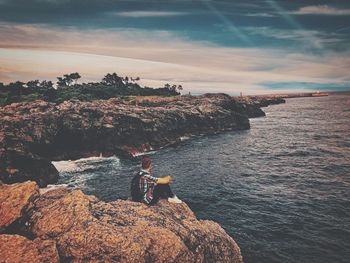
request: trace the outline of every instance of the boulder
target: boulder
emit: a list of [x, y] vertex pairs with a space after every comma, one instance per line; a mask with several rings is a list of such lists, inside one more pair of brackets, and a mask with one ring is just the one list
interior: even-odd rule
[[50, 240], [44, 240], [36, 239], [32, 241], [22, 236], [18, 235], [8, 235], [4, 234], [0, 236], [0, 262], [5, 263], [33, 263], [31, 262], [40, 263], [54, 263], [59, 262], [59, 258], [55, 243], [54, 241]]
[[61, 261], [88, 262], [188, 262], [242, 262], [240, 250], [235, 242], [217, 223], [206, 220], [197, 220], [194, 214], [186, 204], [172, 204], [162, 199], [157, 205], [149, 207], [143, 204], [125, 200], [119, 200], [108, 203], [103, 202], [92, 196], [86, 196], [80, 190], [71, 191], [61, 189], [49, 191], [38, 199], [30, 216], [29, 225], [29, 231], [36, 237], [42, 239], [50, 239], [56, 242]]
[[39, 189], [35, 182], [27, 182], [23, 183], [14, 184], [10, 185], [0, 184], [0, 233], [5, 232], [8, 228], [12, 226], [20, 220], [27, 215], [28, 211], [33, 207], [34, 201], [39, 195]]

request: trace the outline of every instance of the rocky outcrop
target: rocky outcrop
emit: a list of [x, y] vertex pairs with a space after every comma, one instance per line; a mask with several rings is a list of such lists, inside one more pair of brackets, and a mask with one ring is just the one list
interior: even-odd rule
[[40, 263], [54, 263], [59, 262], [59, 258], [55, 243], [54, 241], [48, 240], [44, 240], [36, 239], [32, 241], [22, 236], [18, 235], [0, 235], [0, 262], [9, 263], [33, 263], [31, 262]]
[[66, 101], [58, 105], [42, 101], [11, 104], [0, 109], [0, 164], [0, 180], [6, 183], [22, 182], [30, 179], [36, 181], [41, 188], [50, 183], [55, 183], [58, 178], [58, 173], [50, 160], [74, 159], [103, 154], [103, 155], [132, 156], [136, 153], [150, 150], [178, 142], [182, 136], [215, 133], [230, 130], [249, 129], [249, 122], [244, 107], [228, 95], [220, 94], [208, 94], [203, 96], [195, 97], [188, 96], [150, 100], [138, 99], [131, 100], [113, 99], [88, 102], [75, 101]]
[[242, 103], [244, 109], [246, 113], [246, 114], [249, 118], [262, 117], [266, 116], [265, 112], [260, 108], [262, 107], [266, 107], [270, 105], [274, 105], [278, 104], [285, 103], [285, 99], [281, 97], [271, 96], [246, 96], [242, 97], [234, 97], [234, 98], [237, 102]]
[[18, 184], [6, 185], [4, 184], [0, 185], [0, 233], [5, 232], [5, 229], [9, 229], [15, 227], [19, 220], [25, 217], [27, 213], [33, 206], [33, 202], [39, 195], [39, 189], [35, 182], [32, 182], [24, 184]]
[[[206, 220], [198, 220], [186, 204], [172, 204], [162, 199], [156, 206], [149, 207], [143, 204], [125, 200], [119, 200], [109, 203], [103, 202], [92, 196], [88, 196], [77, 190], [55, 189], [35, 198], [35, 204], [25, 217], [25, 222], [17, 228], [31, 237], [33, 241], [17, 235], [0, 235], [0, 262], [17, 262], [7, 260], [16, 247], [20, 251], [32, 251], [26, 258], [33, 254], [33, 262], [43, 262], [35, 259], [36, 256], [47, 255], [48, 262], [58, 262], [54, 252], [56, 247], [60, 262], [203, 262], [242, 262], [240, 250], [234, 240], [215, 222]], [[4, 253], [1, 251], [13, 251]], [[31, 183], [23, 183], [27, 185]]]

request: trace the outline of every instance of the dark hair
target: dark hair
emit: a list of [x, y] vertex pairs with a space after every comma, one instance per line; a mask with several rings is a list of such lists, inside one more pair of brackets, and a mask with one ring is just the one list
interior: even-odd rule
[[150, 166], [152, 162], [150, 158], [148, 156], [144, 156], [142, 160], [142, 169], [148, 169]]

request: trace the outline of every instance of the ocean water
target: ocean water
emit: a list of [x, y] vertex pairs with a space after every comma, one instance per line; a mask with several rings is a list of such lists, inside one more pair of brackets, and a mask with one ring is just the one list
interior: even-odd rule
[[[288, 99], [286, 104], [270, 106], [264, 109], [267, 114], [264, 118], [251, 119], [251, 129], [246, 131], [235, 131], [211, 136], [193, 137], [173, 147], [166, 148], [150, 153], [154, 163], [154, 176], [172, 175], [175, 180], [172, 184], [173, 191], [187, 203], [200, 219], [209, 219], [217, 221], [236, 241], [241, 249], [245, 262], [350, 262], [350, 95], [342, 94], [325, 97]], [[126, 199], [129, 195], [129, 186], [132, 176], [138, 171], [140, 158], [133, 160], [121, 160], [115, 157], [106, 158], [94, 157], [75, 161], [63, 161], [54, 163], [61, 173], [60, 183], [81, 188], [86, 194], [93, 194], [103, 200], [110, 201], [119, 198]]]

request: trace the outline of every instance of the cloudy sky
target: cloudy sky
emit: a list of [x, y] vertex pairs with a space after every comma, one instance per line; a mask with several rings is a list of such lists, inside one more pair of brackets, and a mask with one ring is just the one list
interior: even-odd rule
[[218, 0], [71, 0], [0, 0], [0, 82], [6, 83], [17, 80], [26, 81], [33, 79], [54, 79], [62, 74], [78, 71], [83, 77], [82, 81], [91, 81], [100, 80], [106, 72], [116, 72], [120, 75], [139, 76], [143, 85], [158, 87], [168, 83], [182, 84], [184, 91], [193, 93], [216, 92], [255, 94], [282, 92], [298, 92], [313, 90], [350, 90], [350, 1], [344, 0], [323, 1], [317, 0], [248, 0], [244, 1]]

